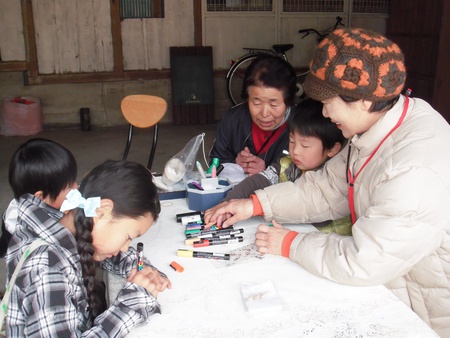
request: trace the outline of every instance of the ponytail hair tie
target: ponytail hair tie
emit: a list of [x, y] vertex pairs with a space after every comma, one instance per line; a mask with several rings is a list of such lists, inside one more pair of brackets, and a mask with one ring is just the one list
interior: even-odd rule
[[77, 189], [72, 189], [67, 195], [61, 206], [60, 211], [64, 212], [65, 211], [72, 210], [76, 208], [80, 208], [84, 209], [84, 213], [86, 217], [96, 217], [96, 209], [100, 207], [101, 203], [101, 197], [92, 197], [85, 199]]

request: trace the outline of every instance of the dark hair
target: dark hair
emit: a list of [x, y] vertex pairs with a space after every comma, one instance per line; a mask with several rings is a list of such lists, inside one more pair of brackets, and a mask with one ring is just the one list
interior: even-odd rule
[[[398, 99], [398, 96], [394, 98], [386, 101], [374, 102], [372, 102], [372, 104], [370, 108], [369, 107], [369, 112], [380, 112], [386, 110], [388, 110], [394, 106]], [[355, 102], [361, 100], [350, 97], [342, 95], [338, 96], [346, 103], [350, 103]]]
[[[121, 161], [107, 160], [90, 171], [81, 182], [79, 190], [84, 198], [95, 197], [99, 196], [103, 199], [110, 199], [115, 203], [112, 211], [113, 217], [119, 218], [124, 217], [136, 218], [150, 212], [155, 222], [156, 221], [161, 209], [156, 187], [153, 182], [151, 172], [140, 164], [127, 161]], [[87, 289], [90, 313], [94, 319], [99, 314], [100, 302], [99, 296], [95, 291], [95, 262], [93, 258], [94, 249], [92, 245], [93, 218], [85, 216], [84, 210], [79, 208], [76, 212], [74, 220], [76, 232], [77, 245], [83, 272], [84, 283]]]
[[324, 150], [331, 150], [337, 141], [343, 145], [346, 140], [342, 133], [330, 119], [323, 116], [322, 112], [323, 108], [323, 104], [319, 101], [317, 101], [307, 98], [291, 109], [291, 113], [289, 118], [288, 127], [290, 133], [296, 132], [303, 136], [310, 137], [316, 137], [321, 139]]
[[11, 159], [9, 166], [9, 183], [16, 199], [26, 193], [33, 194], [38, 191], [43, 191], [43, 197], [49, 196], [53, 199], [57, 198], [61, 191], [74, 183], [77, 177], [77, 163], [72, 153], [67, 149], [56, 142], [41, 138], [33, 138], [24, 143], [16, 150]]
[[293, 68], [287, 61], [279, 57], [264, 54], [257, 57], [249, 66], [246, 71], [241, 95], [243, 99], [248, 99], [248, 88], [251, 86], [259, 86], [275, 88], [281, 91], [284, 99], [284, 103], [288, 106], [292, 106], [295, 101], [295, 97], [297, 90], [297, 82], [295, 70]]

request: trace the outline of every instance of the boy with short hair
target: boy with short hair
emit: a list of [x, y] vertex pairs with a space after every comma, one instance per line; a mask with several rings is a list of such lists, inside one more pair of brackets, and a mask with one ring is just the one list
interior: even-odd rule
[[76, 177], [77, 179], [77, 163], [72, 153], [66, 148], [54, 141], [41, 138], [34, 138], [25, 142], [16, 150], [11, 159], [9, 167], [9, 183], [13, 191], [14, 197], [2, 217], [2, 234], [0, 240], [0, 258], [5, 256], [11, 236], [15, 231], [18, 212], [18, 200], [23, 194], [30, 193], [37, 197], [54, 209], [51, 216], [58, 220], [64, 215], [59, 210], [68, 192], [73, 188], [77, 188]]

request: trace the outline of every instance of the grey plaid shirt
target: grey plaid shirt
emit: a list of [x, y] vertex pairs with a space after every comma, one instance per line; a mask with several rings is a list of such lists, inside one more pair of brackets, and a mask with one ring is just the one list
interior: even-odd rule
[[[59, 212], [32, 195], [28, 195], [19, 201], [19, 217], [16, 231], [11, 239], [6, 257], [8, 282], [25, 248], [37, 238], [42, 238], [51, 244], [39, 247], [25, 262], [13, 288], [7, 315], [7, 337], [124, 337], [135, 325], [145, 323], [151, 314], [160, 312], [160, 306], [155, 298], [143, 288], [130, 282], [126, 283], [114, 302], [106, 311], [98, 316], [93, 323], [89, 315], [86, 289], [83, 283], [82, 270], [74, 236], [57, 221], [61, 216]], [[136, 252], [131, 246], [129, 251], [102, 262], [102, 268], [126, 277], [136, 263]]]

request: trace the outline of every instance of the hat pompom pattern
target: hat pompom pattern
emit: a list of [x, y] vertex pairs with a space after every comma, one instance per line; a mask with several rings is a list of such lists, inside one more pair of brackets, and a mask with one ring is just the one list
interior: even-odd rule
[[356, 99], [362, 99], [375, 102], [390, 100], [398, 96], [402, 91], [406, 78], [406, 72], [403, 53], [397, 45], [385, 37], [369, 30], [359, 29], [340, 29], [332, 32], [318, 45], [313, 59], [310, 64], [310, 71], [305, 82], [305, 90], [307, 95], [316, 100], [322, 101], [340, 95], [346, 96]]

